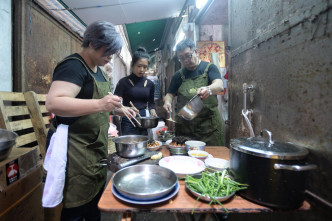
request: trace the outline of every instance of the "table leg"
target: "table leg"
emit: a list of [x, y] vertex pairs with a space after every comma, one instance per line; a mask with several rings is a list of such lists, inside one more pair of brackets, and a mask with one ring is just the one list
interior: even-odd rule
[[174, 219], [174, 221], [179, 221], [184, 220], [185, 221], [186, 220], [183, 214], [181, 213], [173, 213]]

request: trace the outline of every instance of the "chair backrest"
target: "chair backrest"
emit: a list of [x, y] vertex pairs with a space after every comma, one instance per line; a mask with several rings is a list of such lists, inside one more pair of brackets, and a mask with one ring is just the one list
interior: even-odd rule
[[16, 141], [16, 147], [34, 147], [38, 146], [38, 148], [44, 160], [45, 154], [46, 136], [50, 118], [45, 106], [46, 95], [38, 95], [32, 91], [22, 93], [16, 92], [0, 92], [0, 126], [1, 128], [16, 132], [19, 136]]

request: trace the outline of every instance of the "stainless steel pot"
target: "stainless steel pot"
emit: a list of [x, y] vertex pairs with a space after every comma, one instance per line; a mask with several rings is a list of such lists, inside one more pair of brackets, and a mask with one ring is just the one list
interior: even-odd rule
[[204, 105], [199, 95], [195, 95], [185, 106], [181, 108], [178, 114], [178, 115], [187, 120], [191, 120], [195, 118], [202, 109], [203, 109]]
[[276, 142], [272, 140], [272, 133], [266, 130], [269, 136], [268, 140], [262, 137], [242, 138], [231, 139], [230, 162], [230, 168], [236, 181], [250, 185], [247, 189], [239, 192], [242, 196], [256, 203], [271, 207], [285, 209], [297, 208], [301, 206], [304, 200], [304, 193], [306, 186], [306, 179], [309, 171], [317, 168], [317, 165], [307, 164], [306, 159], [310, 151], [305, 148], [289, 143]]
[[142, 118], [138, 118], [138, 122], [139, 121], [141, 125], [138, 124], [139, 127], [142, 128], [153, 128], [157, 127], [159, 118], [157, 117], [140, 117]]
[[112, 140], [115, 144], [116, 150], [118, 155], [122, 157], [129, 158], [137, 157], [142, 155], [145, 153], [147, 146], [148, 138], [147, 136], [137, 135], [124, 135], [126, 136], [121, 136], [117, 137]]
[[3, 129], [0, 129], [0, 161], [1, 161], [7, 158], [11, 152], [12, 149], [16, 142], [16, 138], [18, 137], [18, 134], [14, 132]]

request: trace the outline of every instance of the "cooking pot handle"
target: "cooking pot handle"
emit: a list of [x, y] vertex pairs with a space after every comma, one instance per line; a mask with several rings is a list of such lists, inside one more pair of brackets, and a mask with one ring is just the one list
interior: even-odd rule
[[299, 171], [303, 171], [314, 170], [318, 169], [318, 166], [314, 164], [302, 165], [294, 165], [278, 164], [274, 164], [274, 169], [279, 170], [284, 170]]
[[274, 144], [274, 141], [272, 139], [272, 132], [268, 131], [270, 130], [264, 129], [263, 130], [262, 129], [260, 133], [263, 138], [263, 132], [266, 132], [268, 134], [269, 138], [269, 147]]

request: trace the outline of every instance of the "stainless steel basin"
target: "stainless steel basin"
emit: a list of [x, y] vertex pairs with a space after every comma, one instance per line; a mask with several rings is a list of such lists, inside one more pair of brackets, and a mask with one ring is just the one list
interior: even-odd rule
[[116, 150], [118, 155], [127, 158], [131, 158], [140, 156], [144, 154], [146, 150], [147, 146], [148, 138], [147, 136], [137, 135], [127, 135], [123, 136], [120, 136], [112, 139], [112, 140], [115, 144]]
[[131, 199], [138, 200], [152, 200], [160, 198], [172, 191], [178, 181], [176, 174], [172, 170], [156, 165], [137, 165], [128, 167], [118, 171], [113, 177], [112, 182], [117, 191], [126, 197]]

